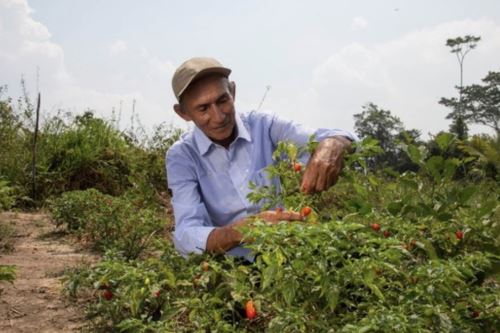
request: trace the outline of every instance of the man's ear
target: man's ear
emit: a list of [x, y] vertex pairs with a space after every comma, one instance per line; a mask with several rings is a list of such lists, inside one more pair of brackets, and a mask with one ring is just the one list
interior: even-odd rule
[[233, 100], [235, 99], [236, 87], [236, 85], [234, 81], [230, 81], [229, 84], [229, 89], [231, 94], [233, 98]]
[[191, 117], [189, 116], [187, 112], [185, 112], [185, 111], [180, 104], [174, 104], [173, 109], [174, 107], [174, 110], [180, 117], [186, 121], [191, 121]]

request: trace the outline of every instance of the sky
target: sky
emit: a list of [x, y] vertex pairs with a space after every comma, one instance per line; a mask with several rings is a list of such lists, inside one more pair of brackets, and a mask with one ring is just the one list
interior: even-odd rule
[[[129, 127], [133, 108], [142, 125], [149, 129], [163, 122], [183, 129], [188, 125], [171, 110], [175, 101], [170, 82], [176, 67], [188, 58], [196, 56], [212, 56], [233, 70], [230, 79], [236, 82], [236, 105], [238, 113], [257, 109], [268, 89], [260, 110], [313, 127], [354, 129], [353, 115], [362, 112], [362, 106], [371, 102], [399, 117], [408, 129], [420, 129], [424, 138], [448, 128], [450, 121], [445, 118], [449, 110], [438, 104], [439, 98], [457, 96], [456, 86], [459, 82], [459, 66], [456, 58], [445, 45], [447, 39], [469, 34], [482, 37], [477, 47], [466, 56], [464, 66], [464, 84], [480, 83], [489, 71], [500, 71], [500, 0], [424, 0], [420, 1], [398, 0], [353, 0], [295, 1], [289, 0], [143, 1], [121, 0], [0, 0], [0, 85], [7, 85], [7, 95], [16, 98], [21, 94], [21, 77], [25, 80], [27, 89], [32, 98], [39, 90], [42, 95], [42, 112], [45, 117], [60, 110], [79, 113], [92, 108], [99, 116], [110, 117], [113, 111], [119, 115], [121, 128]], [[471, 133], [488, 132], [486, 127], [472, 126]]]

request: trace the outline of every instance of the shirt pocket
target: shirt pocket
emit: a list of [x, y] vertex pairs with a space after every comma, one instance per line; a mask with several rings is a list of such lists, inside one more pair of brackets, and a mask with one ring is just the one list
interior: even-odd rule
[[270, 186], [275, 184], [275, 181], [269, 177], [269, 175], [267, 171], [267, 167], [265, 167], [255, 171], [250, 174], [249, 181], [253, 183], [258, 186], [256, 187]]
[[206, 208], [213, 222], [218, 225], [224, 225], [230, 222], [246, 208], [240, 197], [230, 177], [227, 173], [208, 173], [201, 177], [200, 178], [200, 188]]

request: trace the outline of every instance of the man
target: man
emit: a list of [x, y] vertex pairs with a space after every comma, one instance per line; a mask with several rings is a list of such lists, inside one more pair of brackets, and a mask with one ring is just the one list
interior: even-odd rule
[[[349, 149], [354, 136], [346, 131], [321, 129], [315, 130], [263, 113], [252, 112], [247, 114], [236, 113], [234, 104], [236, 88], [234, 82], [229, 81], [230, 70], [211, 58], [192, 58], [183, 63], [176, 71], [172, 80], [173, 91], [178, 101], [174, 106], [175, 112], [186, 121], [192, 121], [195, 125], [194, 129], [185, 134], [167, 151], [166, 162], [168, 185], [172, 192], [172, 202], [175, 219], [174, 244], [181, 254], [208, 252], [244, 256], [248, 254], [247, 250], [239, 246], [242, 241], [242, 234], [235, 228], [249, 221], [248, 217], [257, 215], [260, 219], [273, 223], [281, 221], [300, 221], [303, 217], [297, 212], [260, 211], [260, 207], [249, 202], [247, 198], [249, 181], [262, 185], [269, 184], [270, 180], [265, 174], [264, 168], [272, 163], [272, 154], [279, 141], [291, 141], [298, 145], [305, 145], [312, 133], [320, 143], [308, 162], [304, 172], [301, 189], [306, 194], [325, 190], [334, 185], [342, 168], [344, 152]], [[308, 156], [302, 156], [305, 163]]]

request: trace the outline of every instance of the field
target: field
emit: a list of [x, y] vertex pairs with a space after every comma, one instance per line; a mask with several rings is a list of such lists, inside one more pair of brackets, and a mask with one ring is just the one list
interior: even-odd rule
[[[476, 136], [461, 140], [451, 133], [443, 132], [426, 142], [406, 138], [394, 143], [393, 150], [382, 149], [379, 141], [366, 137], [348, 157], [339, 183], [322, 194], [304, 195], [298, 190], [303, 169], [294, 167], [301, 149], [314, 149], [313, 141], [307, 148], [284, 142], [278, 145], [274, 164], [268, 168], [268, 176], [280, 178], [281, 191], [271, 188], [255, 188], [250, 198], [265, 208], [303, 211], [304, 222], [270, 225], [258, 220], [242, 231], [256, 256], [253, 264], [238, 258], [205, 254], [183, 258], [174, 250], [170, 237], [173, 226], [163, 162], [164, 153], [181, 133], [178, 129], [160, 125], [150, 137], [117, 130], [111, 121], [98, 118], [91, 113], [67, 119], [59, 115], [45, 120], [38, 136], [35, 191], [31, 180], [32, 114], [16, 114], [9, 101], [1, 101], [0, 209], [9, 211], [0, 218], [0, 272], [1, 330], [22, 333], [37, 324], [41, 331], [53, 332], [83, 329], [92, 332], [481, 332], [494, 332], [500, 329], [499, 253], [500, 207], [500, 153], [498, 137]], [[35, 211], [37, 216], [11, 212]], [[49, 315], [52, 322], [43, 321]]]

